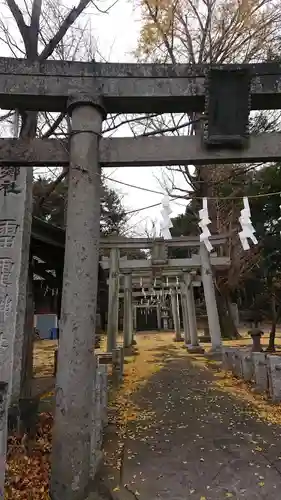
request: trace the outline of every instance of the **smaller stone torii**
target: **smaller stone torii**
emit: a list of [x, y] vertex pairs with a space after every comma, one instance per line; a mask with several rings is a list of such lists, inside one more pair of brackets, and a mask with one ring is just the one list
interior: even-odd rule
[[[144, 294], [151, 295], [151, 289], [156, 290], [157, 288], [161, 292], [166, 290], [166, 294], [171, 294], [171, 299], [173, 319], [175, 331], [175, 341], [182, 341], [180, 327], [180, 323], [178, 302], [179, 282], [178, 276], [181, 271], [177, 269], [174, 270], [170, 269], [165, 271], [165, 276], [153, 277], [151, 271], [147, 274], [143, 269], [138, 272], [124, 271], [123, 280], [121, 275], [119, 294], [119, 298], [123, 299], [124, 303], [124, 319], [123, 323], [124, 343], [125, 347], [130, 347], [133, 337], [132, 331], [136, 328], [136, 307], [146, 307], [140, 305], [136, 306], [132, 301], [136, 298], [144, 297]], [[161, 330], [161, 305], [159, 302], [156, 307], [157, 311], [157, 319], [158, 329]], [[201, 280], [194, 276], [192, 282], [192, 287], [201, 286]], [[184, 324], [184, 330], [186, 332], [186, 339], [189, 338], [189, 328]], [[108, 260], [103, 259], [102, 265], [107, 269]], [[131, 303], [133, 306], [133, 324], [131, 314]], [[121, 262], [125, 263], [125, 258], [121, 258]], [[134, 261], [135, 264], [141, 262], [139, 261]], [[116, 327], [118, 329], [118, 320]], [[166, 282], [162, 281], [166, 278]], [[129, 262], [126, 259], [126, 264]], [[157, 295], [155, 291], [155, 296]]]
[[[166, 284], [162, 284], [160, 291], [162, 292], [160, 299], [170, 294], [173, 323], [175, 332], [175, 341], [182, 341], [180, 324], [179, 303], [179, 295], [181, 298], [182, 311], [195, 311], [194, 296], [194, 287], [200, 287], [202, 283], [196, 274], [186, 272], [188, 273], [183, 273], [182, 282], [183, 280], [183, 287], [179, 279], [171, 281], [171, 278]], [[185, 345], [189, 351], [199, 350], [198, 338], [196, 320], [192, 319], [191, 315], [185, 314], [183, 312], [183, 325]], [[161, 303], [159, 302], [155, 305], [148, 304], [140, 305], [134, 304], [134, 317], [136, 323], [136, 313], [135, 309], [138, 307], [148, 307], [146, 308], [156, 307], [157, 311], [157, 319], [158, 329], [161, 329]], [[146, 279], [145, 287], [143, 286], [142, 290], [132, 291], [132, 296], [145, 299], [144, 294], [151, 296], [151, 287], [147, 284], [149, 283]], [[186, 281], [189, 280], [192, 288], [191, 293], [187, 294]], [[125, 298], [124, 293], [120, 292], [119, 297]], [[175, 278], [178, 278], [179, 272], [175, 273]], [[151, 278], [148, 277], [151, 286], [152, 285]], [[157, 298], [157, 291], [155, 295]]]
[[[109, 270], [109, 290], [107, 340], [107, 348], [109, 352], [116, 348], [118, 327], [119, 294], [120, 290], [120, 276], [124, 274], [124, 343], [127, 348], [132, 338], [132, 275], [137, 272], [139, 276], [150, 274], [152, 276], [175, 276], [180, 275], [180, 286], [183, 308], [183, 319], [186, 344], [194, 347], [198, 346], [197, 328], [192, 283], [193, 279], [191, 271], [200, 269], [201, 277], [203, 286], [211, 341], [212, 345], [211, 350], [215, 352], [221, 350], [221, 335], [212, 270], [212, 265], [218, 269], [226, 269], [230, 264], [229, 257], [213, 255], [209, 255], [204, 245], [200, 244], [199, 237], [183, 237], [170, 240], [156, 239], [142, 239], [134, 238], [130, 239], [118, 238], [109, 240], [108, 245], [110, 249], [110, 257], [102, 259], [101, 264], [103, 268]], [[125, 257], [120, 258], [120, 249], [134, 249], [150, 248], [151, 252], [151, 259], [129, 260]], [[190, 258], [180, 259], [168, 259], [168, 248], [179, 247], [197, 249], [197, 253], [193, 254]], [[226, 241], [227, 237], [212, 237], [212, 245], [221, 247]], [[177, 332], [179, 327], [175, 320]], [[175, 319], [175, 304], [173, 306]], [[175, 299], [172, 298], [172, 305]]]

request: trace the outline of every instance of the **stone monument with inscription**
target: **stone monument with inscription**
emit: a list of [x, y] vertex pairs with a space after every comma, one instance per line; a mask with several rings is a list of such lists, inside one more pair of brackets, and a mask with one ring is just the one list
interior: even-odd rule
[[0, 167], [0, 378], [1, 392], [0, 396], [1, 402], [0, 427], [1, 431], [0, 446], [0, 458], [1, 462], [0, 475], [0, 488], [3, 488], [5, 473], [5, 463], [7, 436], [7, 429], [8, 407], [13, 403], [18, 403], [20, 397], [22, 368], [22, 355], [23, 349], [27, 283], [29, 259], [29, 251], [32, 215], [32, 168]]
[[13, 167], [0, 167], [0, 174], [0, 380], [8, 383], [8, 401], [17, 402], [20, 396], [22, 361], [22, 352], [23, 348], [27, 282], [29, 259], [29, 251], [32, 215], [32, 169], [26, 167], [18, 169]]

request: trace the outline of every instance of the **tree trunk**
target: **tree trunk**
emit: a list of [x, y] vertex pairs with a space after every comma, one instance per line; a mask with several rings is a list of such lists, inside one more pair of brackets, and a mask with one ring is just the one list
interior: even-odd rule
[[274, 293], [273, 293], [271, 297], [272, 320], [271, 330], [270, 333], [268, 346], [266, 350], [268, 352], [275, 352], [275, 341], [277, 322], [280, 315], [281, 309], [280, 305], [276, 311], [276, 297]]
[[222, 338], [229, 339], [237, 339], [241, 337], [234, 322], [230, 308], [230, 299], [228, 295], [222, 295], [221, 293], [217, 293], [217, 301], [221, 330], [222, 334]]
[[268, 352], [275, 352], [275, 344], [276, 326], [276, 320], [272, 321], [272, 324], [269, 338], [269, 342], [268, 346], [266, 350]]

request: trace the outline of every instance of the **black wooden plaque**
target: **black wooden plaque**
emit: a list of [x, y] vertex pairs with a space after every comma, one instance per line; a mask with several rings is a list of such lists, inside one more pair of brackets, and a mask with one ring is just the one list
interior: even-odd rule
[[206, 123], [204, 133], [204, 141], [207, 146], [217, 147], [242, 148], [247, 146], [249, 135], [250, 90], [251, 77], [249, 71], [244, 69], [225, 69], [210, 69], [206, 81], [206, 96], [205, 107]]

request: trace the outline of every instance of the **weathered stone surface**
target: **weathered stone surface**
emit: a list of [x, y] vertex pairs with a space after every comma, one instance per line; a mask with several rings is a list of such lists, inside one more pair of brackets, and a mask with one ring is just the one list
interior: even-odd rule
[[230, 313], [236, 327], [237, 328], [239, 328], [239, 322], [240, 324], [239, 315], [239, 311], [238, 304], [236, 303], [231, 303], [230, 306]]
[[[107, 111], [127, 113], [204, 111], [205, 97], [205, 76], [208, 69], [208, 65], [151, 65], [104, 63], [66, 62], [58, 61], [32, 62], [10, 58], [0, 58], [0, 106], [4, 109], [16, 109], [23, 106], [27, 110], [66, 111], [68, 96], [80, 92], [91, 93], [98, 90], [103, 94]], [[252, 96], [251, 103], [253, 109], [278, 109], [280, 90], [280, 69], [277, 64], [272, 65], [248, 65], [252, 78], [251, 92]], [[232, 68], [242, 68], [236, 65]], [[270, 96], [270, 105], [267, 101]]]
[[56, 393], [56, 407], [53, 432], [52, 463], [50, 494], [54, 500], [65, 498], [69, 500], [80, 500], [87, 489], [89, 480], [91, 451], [92, 397], [95, 364], [93, 353], [96, 311], [99, 252], [100, 218], [100, 167], [98, 159], [98, 143], [102, 125], [102, 117], [89, 98], [89, 103], [74, 109], [72, 113], [72, 127], [76, 132], [71, 138], [71, 167], [69, 173], [69, 182], [65, 258], [62, 305]]
[[24, 167], [18, 170], [12, 167], [0, 167], [0, 204], [1, 208], [0, 219], [0, 379], [3, 389], [1, 404], [1, 418], [0, 443], [1, 447], [0, 490], [3, 491], [4, 483], [6, 448], [8, 416], [8, 407], [12, 404], [18, 405], [21, 391], [23, 362], [24, 336], [28, 271], [29, 261], [29, 249], [31, 229], [32, 207], [32, 170]]
[[183, 276], [181, 276], [180, 283], [181, 298], [182, 318], [183, 323], [184, 339], [185, 347], [189, 347], [187, 346], [190, 345], [190, 333], [188, 317], [187, 304], [187, 299], [186, 286], [183, 279]]
[[281, 356], [269, 355], [268, 356], [268, 365], [269, 387], [269, 392], [271, 397], [274, 402], [280, 402], [281, 400]]
[[181, 331], [180, 322], [179, 308], [178, 299], [178, 293], [177, 289], [174, 285], [171, 290], [171, 301], [172, 311], [173, 323], [175, 334], [175, 341], [182, 341]]
[[187, 348], [188, 352], [195, 354], [204, 354], [205, 351], [203, 347], [198, 344], [197, 346], [192, 345], [188, 345]]
[[[155, 241], [153, 238], [126, 238], [123, 236], [109, 236], [111, 237], [101, 238], [100, 246], [104, 249], [109, 249], [113, 247], [116, 247], [120, 249], [141, 249], [145, 248], [148, 249], [152, 249]], [[181, 236], [179, 237], [174, 237], [166, 242], [168, 248], [176, 248], [199, 247], [200, 243], [200, 239], [199, 236]], [[226, 243], [229, 236], [228, 234], [223, 234], [221, 235], [215, 235], [210, 237], [209, 239], [213, 246], [222, 245]], [[163, 271], [163, 275], [165, 275], [165, 268]], [[107, 262], [106, 258], [104, 262]]]
[[240, 349], [234, 349], [233, 354], [233, 360], [232, 371], [235, 376], [239, 378], [242, 378], [242, 364], [240, 352]]
[[222, 350], [222, 369], [228, 371], [232, 371], [233, 363], [233, 356], [235, 349], [236, 348], [230, 347], [223, 347]]
[[194, 290], [192, 284], [192, 275], [187, 272], [183, 272], [183, 279], [185, 283], [186, 291], [186, 296], [187, 312], [189, 325], [190, 341], [190, 346], [188, 346], [188, 351], [199, 352], [204, 352], [203, 348], [199, 347], [198, 336], [197, 323], [196, 318], [196, 314], [194, 296]]
[[118, 385], [122, 382], [123, 378], [124, 357], [124, 349], [121, 345], [115, 349], [112, 350], [112, 376], [113, 384], [117, 386]]
[[116, 347], [117, 338], [118, 330], [118, 323], [119, 301], [119, 280], [120, 282], [119, 274], [119, 270], [120, 250], [117, 248], [111, 248], [110, 255], [109, 270], [110, 268], [109, 277], [108, 300], [108, 310], [107, 333], [107, 350], [112, 353]]
[[16, 180], [16, 188], [22, 190], [17, 194], [7, 192], [5, 197], [3, 185], [13, 181], [15, 171], [13, 167], [1, 167], [0, 172], [0, 201], [1, 205], [0, 226], [0, 380], [9, 383], [8, 398], [15, 402], [19, 399], [20, 393], [24, 331], [29, 255], [29, 247], [31, 230], [32, 184], [32, 171], [22, 167]]
[[132, 346], [133, 332], [133, 322], [132, 297], [133, 299], [132, 290], [132, 273], [129, 272], [124, 275], [124, 308], [123, 325], [124, 347], [126, 348]]
[[[172, 165], [184, 163], [199, 164], [220, 164], [261, 161], [277, 161], [281, 154], [281, 146], [278, 133], [268, 133], [250, 137], [248, 148], [241, 150], [215, 149], [207, 150], [203, 147], [200, 138], [196, 136], [171, 137], [105, 138], [100, 140], [100, 162], [103, 167], [132, 166], [151, 166]], [[35, 139], [31, 141], [27, 141], [20, 139], [0, 139], [0, 165], [35, 166], [69, 166], [68, 142], [54, 139]]]
[[[168, 275], [176, 272], [180, 273], [182, 268], [190, 269], [191, 270], [200, 266], [201, 262], [200, 256], [195, 254], [191, 258], [177, 259], [169, 259], [166, 270], [164, 270], [163, 275]], [[128, 260], [120, 260], [119, 273], [138, 270], [139, 273], [146, 273], [151, 272], [153, 268], [150, 261], [145, 259], [135, 260], [136, 259]], [[210, 265], [222, 270], [228, 268], [230, 265], [230, 261], [229, 257], [210, 256]], [[105, 261], [101, 261], [102, 269], [110, 269], [110, 264]], [[109, 282], [110, 285], [110, 279]]]
[[8, 383], [6, 382], [0, 381], [0, 459], [1, 463], [0, 470], [0, 487], [2, 492], [4, 491], [5, 479], [6, 462], [7, 442], [7, 435], [8, 413]]
[[253, 342], [252, 348], [252, 352], [263, 352], [262, 346], [261, 343], [261, 338], [264, 332], [259, 328], [254, 328], [249, 331], [249, 333]]
[[210, 333], [212, 346], [211, 349], [213, 351], [217, 351], [221, 352], [222, 345], [221, 336], [221, 332], [218, 311], [217, 307], [216, 296], [213, 278], [212, 265], [212, 258], [206, 248], [204, 243], [201, 243], [199, 251], [199, 255], [201, 267], [201, 275], [204, 291], [204, 295], [205, 301], [208, 320], [208, 324]]
[[240, 354], [241, 361], [242, 365], [242, 376], [245, 381], [250, 381], [253, 379], [254, 373], [254, 364], [251, 349], [241, 349]]
[[253, 358], [254, 368], [254, 372], [255, 388], [256, 392], [266, 392], [268, 389], [268, 378], [267, 361], [267, 357], [265, 353], [259, 353], [255, 352], [252, 354]]
[[107, 365], [97, 365], [95, 373], [95, 378], [93, 388], [92, 424], [91, 433], [91, 446], [90, 469], [90, 477], [94, 479], [102, 457], [103, 432], [104, 428], [107, 424], [107, 405], [108, 397], [107, 374]]
[[96, 460], [97, 452], [100, 447], [101, 425], [101, 406], [100, 402], [101, 396], [101, 386], [100, 372], [97, 366], [93, 387], [92, 404], [92, 413], [91, 436], [91, 444], [90, 467], [90, 475], [93, 479], [96, 469]]
[[104, 427], [107, 425], [108, 421], [107, 405], [108, 403], [108, 375], [107, 366], [105, 365], [101, 365], [99, 366], [99, 370], [101, 381], [101, 412], [102, 426]]

